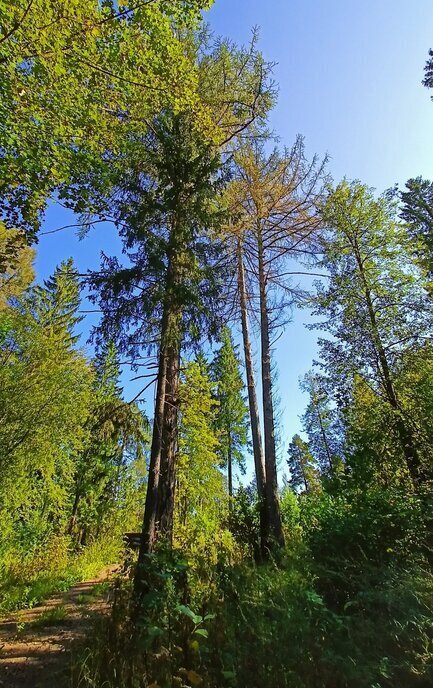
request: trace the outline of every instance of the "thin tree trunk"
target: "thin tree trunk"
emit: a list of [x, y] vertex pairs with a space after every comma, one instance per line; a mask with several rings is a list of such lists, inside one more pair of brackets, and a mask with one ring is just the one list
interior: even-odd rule
[[265, 462], [266, 480], [266, 488], [268, 515], [271, 536], [276, 546], [284, 546], [284, 537], [278, 499], [278, 493], [274, 415], [272, 392], [271, 357], [269, 329], [270, 330], [268, 310], [263, 245], [260, 228], [258, 225], [258, 248], [260, 307], [261, 343], [262, 387], [263, 398]]
[[[232, 498], [233, 496], [233, 477], [232, 454], [231, 439], [230, 428], [228, 434], [228, 454], [227, 459], [228, 481], [228, 489], [229, 497]], [[230, 500], [229, 507], [231, 510], [232, 505]]]
[[77, 489], [75, 495], [71, 516], [68, 527], [68, 535], [72, 535], [76, 524], [77, 518], [78, 508], [81, 497], [81, 493], [79, 489]]
[[238, 244], [238, 286], [240, 301], [243, 340], [248, 392], [251, 427], [255, 468], [257, 487], [259, 497], [265, 499], [265, 484], [266, 480], [264, 456], [260, 425], [258, 402], [256, 392], [256, 387], [250, 338], [249, 332], [247, 302], [245, 279], [245, 274], [242, 255], [242, 250], [240, 242]]
[[238, 240], [237, 250], [238, 256], [238, 290], [239, 294], [244, 352], [246, 371], [250, 418], [257, 489], [260, 506], [260, 534], [262, 555], [266, 555], [269, 545], [269, 539], [268, 512], [266, 504], [266, 477], [264, 456], [260, 424], [258, 404], [251, 346], [248, 319], [248, 308], [241, 240]]
[[[316, 411], [319, 422], [320, 429], [325, 448], [326, 453], [331, 473], [333, 475], [335, 474], [334, 469], [332, 457], [329, 447], [328, 441], [323, 423], [322, 416], [318, 404], [315, 404]], [[314, 398], [313, 401], [314, 404]]]
[[304, 464], [302, 458], [302, 453], [299, 447], [298, 448], [298, 456], [299, 464], [302, 475], [303, 483], [304, 481], [305, 490], [308, 494], [309, 490], [309, 484], [305, 473], [305, 469]]

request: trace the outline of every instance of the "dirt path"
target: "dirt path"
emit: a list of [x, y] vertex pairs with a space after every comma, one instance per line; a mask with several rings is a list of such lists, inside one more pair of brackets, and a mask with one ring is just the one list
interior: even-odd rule
[[77, 584], [64, 593], [52, 597], [40, 605], [31, 609], [22, 610], [0, 621], [0, 688], [60, 688], [62, 684], [62, 677], [67, 671], [70, 665], [72, 646], [82, 640], [91, 629], [96, 617], [106, 613], [109, 608], [109, 592], [107, 583], [116, 571], [116, 567], [108, 567], [96, 579]]

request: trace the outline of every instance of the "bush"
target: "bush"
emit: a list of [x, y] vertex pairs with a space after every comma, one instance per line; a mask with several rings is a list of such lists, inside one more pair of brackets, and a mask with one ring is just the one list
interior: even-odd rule
[[121, 560], [122, 541], [118, 538], [108, 536], [91, 542], [79, 552], [73, 551], [69, 537], [52, 537], [45, 543], [23, 557], [19, 550], [10, 552], [3, 562], [0, 571], [0, 611], [4, 613], [25, 607], [32, 607], [46, 599], [49, 595], [67, 590], [73, 583], [94, 577], [108, 564], [116, 563]]
[[433, 577], [427, 555], [429, 504], [427, 496], [418, 497], [399, 488], [379, 489], [372, 485], [361, 491], [347, 483], [336, 495], [325, 488], [300, 497], [291, 492], [282, 494], [282, 515], [287, 537], [287, 546], [276, 561], [254, 564], [255, 545], [258, 536], [256, 504], [245, 489], [235, 498], [231, 518], [232, 532], [245, 558], [241, 561], [223, 557], [217, 564], [190, 565], [179, 553], [162, 550], [148, 558], [145, 574], [148, 590], [135, 631], [130, 623], [130, 582], [123, 583], [114, 608], [112, 617], [86, 651], [78, 684], [79, 688], [173, 688], [226, 688], [426, 688], [433, 685]]

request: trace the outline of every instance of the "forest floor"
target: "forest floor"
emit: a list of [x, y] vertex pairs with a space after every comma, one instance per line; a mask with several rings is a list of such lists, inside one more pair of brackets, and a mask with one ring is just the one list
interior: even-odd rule
[[67, 591], [53, 596], [34, 608], [21, 610], [0, 621], [0, 688], [60, 688], [64, 685], [71, 666], [73, 649], [78, 647], [88, 634], [97, 619], [108, 612], [110, 605], [109, 583], [119, 567], [109, 566], [97, 578], [76, 584]]

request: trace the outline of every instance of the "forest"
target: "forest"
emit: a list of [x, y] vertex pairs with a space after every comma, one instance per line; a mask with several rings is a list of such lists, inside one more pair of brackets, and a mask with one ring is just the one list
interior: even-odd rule
[[[108, 607], [66, 663], [64, 674], [38, 686], [85, 688], [429, 688], [433, 676], [433, 182], [415, 174], [402, 186], [374, 190], [364, 181], [332, 178], [328, 156], [311, 155], [301, 132], [284, 146], [269, 122], [279, 94], [274, 65], [261, 51], [258, 30], [244, 46], [210, 32], [205, 18], [213, 0], [0, 0], [0, 616], [6, 619], [99, 574], [106, 566], [119, 565], [110, 582]], [[307, 327], [318, 334], [318, 355], [300, 381], [306, 405], [298, 409], [299, 431], [284, 444], [281, 407], [290, 391], [280, 387], [275, 347], [283, 332], [298, 336], [292, 322], [294, 309], [311, 315]], [[120, 250], [101, 251], [99, 266], [82, 272], [67, 254], [48, 279], [38, 279], [35, 265], [47, 215], [54, 206], [62, 208], [68, 223], [51, 231], [76, 232], [84, 243], [109, 226]], [[418, 67], [424, 93], [433, 88], [432, 49]], [[5, 671], [0, 686], [24, 688], [33, 684], [15, 683]]]

